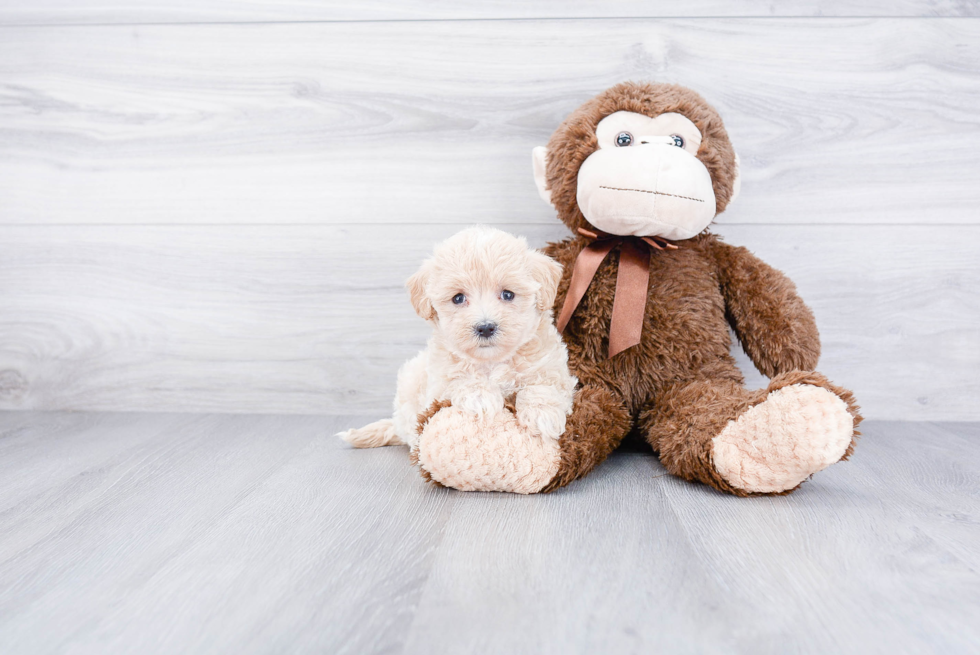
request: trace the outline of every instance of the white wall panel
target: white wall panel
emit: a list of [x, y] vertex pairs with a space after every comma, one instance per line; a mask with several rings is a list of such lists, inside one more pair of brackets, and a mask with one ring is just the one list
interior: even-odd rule
[[[323, 413], [384, 413], [389, 410], [397, 366], [423, 346], [429, 329], [413, 312], [401, 285], [437, 240], [451, 234], [457, 226], [211, 226], [140, 227], [79, 226], [0, 227], [0, 408]], [[748, 246], [760, 256], [789, 273], [815, 312], [825, 348], [819, 369], [841, 384], [853, 388], [868, 416], [910, 419], [977, 419], [980, 390], [980, 345], [975, 317], [980, 316], [980, 226], [747, 226], [723, 227], [728, 242]], [[506, 226], [539, 245], [568, 233], [557, 221], [551, 226]]]
[[778, 0], [684, 0], [607, 0], [603, 2], [584, 0], [495, 0], [491, 2], [486, 0], [327, 0], [312, 2], [297, 0], [167, 0], [30, 0], [0, 0], [0, 25], [101, 24], [230, 22], [491, 19], [632, 17], [788, 16], [980, 16], [980, 8], [973, 2], [959, 0]]
[[593, 93], [626, 79], [678, 81], [702, 92], [722, 112], [743, 162], [744, 196], [721, 220], [725, 223], [976, 224], [980, 193], [980, 21], [959, 19], [802, 19], [704, 20], [520, 21], [323, 24], [122, 26], [0, 29], [0, 224], [420, 223], [503, 222], [551, 223], [551, 213], [535, 193], [530, 172], [530, 148], [545, 142], [563, 117]]
[[[572, 108], [597, 91], [625, 78], [677, 81], [698, 89], [721, 110], [743, 162], [743, 196], [719, 221], [722, 232], [791, 274], [816, 312], [824, 340], [823, 372], [856, 391], [869, 416], [883, 419], [980, 419], [980, 304], [977, 299], [980, 240], [980, 22], [959, 18], [833, 18], [432, 21], [479, 5], [430, 3], [423, 21], [401, 21], [394, 4], [163, 3], [72, 5], [52, 1], [30, 4], [0, 3], [0, 23], [10, 24], [13, 7], [26, 22], [165, 22], [177, 24], [0, 27], [0, 408], [264, 412], [385, 412], [398, 364], [423, 344], [426, 326], [413, 316], [400, 285], [435, 241], [466, 224], [483, 221], [528, 234], [538, 245], [565, 232], [532, 188], [529, 154]], [[888, 5], [889, 11], [949, 15], [967, 14], [973, 5], [907, 2]], [[779, 3], [780, 12], [829, 15], [846, 12], [842, 3]], [[373, 11], [396, 22], [255, 23], [264, 20], [360, 20], [369, 17]], [[485, 9], [512, 13], [529, 5], [495, 3]], [[765, 9], [762, 3], [734, 3], [746, 16]], [[687, 6], [693, 16], [715, 5], [711, 2]], [[237, 24], [178, 24], [205, 20], [245, 21]]]

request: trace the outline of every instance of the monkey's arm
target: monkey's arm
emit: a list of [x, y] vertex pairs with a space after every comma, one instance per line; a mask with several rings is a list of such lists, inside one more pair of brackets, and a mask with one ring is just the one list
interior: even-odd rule
[[710, 246], [716, 263], [720, 287], [725, 300], [727, 318], [741, 345], [760, 372], [771, 378], [780, 373], [796, 370], [813, 371], [820, 355], [820, 339], [812, 312], [799, 296], [792, 281], [781, 272], [760, 260], [743, 247], [734, 247], [716, 240]]

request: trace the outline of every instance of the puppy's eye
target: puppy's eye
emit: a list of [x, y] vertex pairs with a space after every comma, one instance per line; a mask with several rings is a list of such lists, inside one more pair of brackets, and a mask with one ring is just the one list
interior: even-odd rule
[[679, 135], [671, 135], [675, 146], [683, 148], [685, 144], [684, 138]]
[[452, 297], [452, 302], [457, 305], [464, 303], [466, 298], [464, 294], [460, 293], [459, 293]]
[[623, 147], [631, 145], [633, 140], [633, 136], [628, 132], [622, 132], [617, 135], [616, 142], [617, 147]]
[[501, 294], [501, 299], [505, 301], [512, 301], [515, 297], [515, 293], [509, 290], [504, 290]]

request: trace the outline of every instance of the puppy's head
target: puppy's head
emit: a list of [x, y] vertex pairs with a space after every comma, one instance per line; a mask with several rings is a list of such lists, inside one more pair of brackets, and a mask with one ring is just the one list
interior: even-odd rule
[[461, 356], [488, 361], [506, 358], [531, 337], [542, 321], [549, 321], [562, 269], [554, 260], [527, 247], [526, 240], [489, 227], [475, 227], [464, 230], [436, 246], [433, 254], [406, 283], [416, 313], [434, 324], [437, 336], [447, 348]]

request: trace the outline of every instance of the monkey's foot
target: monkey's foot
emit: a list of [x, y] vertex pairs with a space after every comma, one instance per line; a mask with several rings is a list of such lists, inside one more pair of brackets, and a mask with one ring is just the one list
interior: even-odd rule
[[752, 493], [776, 493], [793, 489], [813, 474], [840, 460], [846, 453], [854, 435], [854, 420], [845, 402], [837, 395], [825, 388], [808, 384], [792, 384], [771, 392], [763, 402], [754, 406], [726, 426], [712, 441], [712, 459], [716, 470], [733, 487]]
[[429, 417], [422, 427], [415, 456], [424, 476], [442, 485], [465, 491], [498, 491], [525, 494], [538, 492], [556, 476], [560, 462], [560, 454], [557, 440], [531, 434], [519, 425], [513, 413], [505, 410], [486, 421], [476, 420], [470, 413], [451, 407], [445, 407]]

